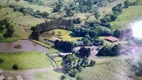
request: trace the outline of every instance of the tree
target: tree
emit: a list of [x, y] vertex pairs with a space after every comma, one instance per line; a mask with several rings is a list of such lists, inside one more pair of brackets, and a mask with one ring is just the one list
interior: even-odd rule
[[112, 46], [114, 47], [107, 46], [107, 45], [105, 46], [101, 49], [100, 49], [97, 55], [98, 56], [116, 56], [120, 55], [120, 51], [119, 51], [121, 47], [121, 45], [119, 44], [117, 45]]
[[54, 7], [53, 12], [57, 12], [60, 11], [61, 7], [61, 5], [57, 4], [55, 8]]
[[75, 60], [73, 56], [74, 55], [67, 55], [63, 57], [62, 56], [63, 64], [62, 62], [64, 69], [65, 73], [69, 73], [74, 66]]
[[15, 70], [18, 70], [19, 68], [17, 64], [15, 64], [11, 67]]
[[1, 65], [4, 61], [4, 59], [2, 58], [0, 58], [0, 63]]
[[124, 2], [124, 8], [128, 8], [130, 4], [131, 3], [127, 0], [125, 1]]
[[51, 35], [55, 35], [55, 32], [53, 31], [52, 30]]
[[78, 54], [80, 57], [86, 57], [84, 56], [89, 57], [91, 51], [90, 48], [81, 47]]
[[116, 20], [117, 18], [118, 17], [114, 14], [106, 14], [105, 17], [106, 20], [107, 18], [107, 21], [111, 22]]
[[118, 45], [114, 45], [111, 50], [111, 56], [116, 56], [120, 55], [120, 51], [121, 45], [119, 43]]
[[99, 51], [97, 55], [98, 56], [111, 56], [111, 47], [106, 45], [107, 46], [105, 46], [101, 49]]
[[119, 30], [115, 30], [113, 34], [114, 34], [115, 37], [119, 38], [121, 35], [121, 31]]
[[68, 73], [70, 77], [75, 77], [76, 73], [73, 71], [71, 71]]
[[81, 22], [80, 18], [76, 18], [78, 19], [74, 19], [73, 22], [73, 23], [78, 24], [82, 23]]
[[74, 44], [71, 42], [65, 41], [61, 41], [57, 40], [54, 42], [54, 46], [55, 48], [63, 50], [65, 52], [71, 52], [73, 50]]
[[97, 20], [99, 19], [100, 15], [98, 11], [95, 11], [94, 15]]
[[66, 78], [66, 76], [62, 75], [60, 79], [63, 80], [67, 79]]
[[81, 64], [81, 66], [86, 67], [88, 66], [88, 58], [86, 56], [82, 59]]
[[142, 61], [140, 61], [136, 62], [135, 64], [133, 64], [131, 69], [135, 74], [137, 76], [142, 76]]
[[120, 10], [122, 7], [122, 3], [118, 3], [120, 4], [117, 4], [117, 6]]
[[77, 75], [76, 80], [83, 80], [83, 78], [79, 76], [78, 77]]
[[97, 63], [93, 60], [90, 61], [90, 66], [93, 66]]

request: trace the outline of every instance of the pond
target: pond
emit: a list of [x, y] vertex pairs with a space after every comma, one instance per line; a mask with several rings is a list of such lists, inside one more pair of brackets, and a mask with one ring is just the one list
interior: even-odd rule
[[[4, 43], [0, 43], [0, 53], [8, 53], [21, 52], [29, 52], [34, 51], [43, 52], [48, 50], [49, 49], [35, 42], [28, 40], [19, 40], [17, 41]], [[14, 47], [16, 46], [19, 46], [19, 48]]]

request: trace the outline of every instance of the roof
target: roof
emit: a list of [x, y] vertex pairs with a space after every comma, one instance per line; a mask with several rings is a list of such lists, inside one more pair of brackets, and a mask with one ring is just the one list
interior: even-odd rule
[[115, 37], [111, 36], [109, 36], [105, 38], [107, 40], [113, 42], [119, 41], [119, 39]]

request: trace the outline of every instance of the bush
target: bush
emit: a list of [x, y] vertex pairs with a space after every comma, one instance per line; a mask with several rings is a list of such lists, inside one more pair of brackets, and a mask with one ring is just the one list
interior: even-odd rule
[[90, 66], [93, 66], [97, 63], [93, 60], [90, 61]]
[[82, 72], [82, 68], [83, 67], [79, 66], [75, 68], [79, 71], [77, 72]]
[[76, 75], [74, 71], [71, 71], [68, 73], [70, 77], [75, 77], [75, 75]]
[[119, 51], [121, 47], [121, 45], [119, 44], [117, 45], [112, 46], [114, 47], [106, 46], [105, 46], [101, 49], [100, 50], [97, 55], [98, 56], [118, 56], [120, 53], [120, 51]]
[[17, 64], [15, 64], [11, 67], [15, 70], [19, 70], [17, 69], [19, 68]]
[[136, 62], [135, 64], [133, 64], [131, 69], [135, 74], [137, 76], [142, 76], [142, 61], [140, 61]]
[[66, 78], [66, 76], [62, 75], [60, 79], [63, 80], [67, 79]]
[[18, 45], [20, 44], [16, 45], [15, 44], [14, 48], [19, 49], [23, 48], [22, 47], [22, 45]]
[[1, 65], [4, 61], [4, 59], [0, 58], [0, 63]]
[[78, 77], [77, 75], [76, 80], [83, 80], [83, 78], [79, 76]]

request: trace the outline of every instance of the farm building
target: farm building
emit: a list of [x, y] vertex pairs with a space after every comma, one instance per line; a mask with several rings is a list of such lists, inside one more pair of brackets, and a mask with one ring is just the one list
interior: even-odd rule
[[115, 42], [119, 41], [119, 39], [115, 37], [111, 36], [109, 36], [104, 39], [111, 42]]

